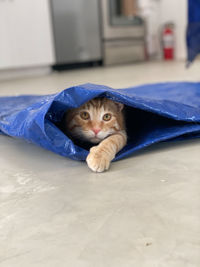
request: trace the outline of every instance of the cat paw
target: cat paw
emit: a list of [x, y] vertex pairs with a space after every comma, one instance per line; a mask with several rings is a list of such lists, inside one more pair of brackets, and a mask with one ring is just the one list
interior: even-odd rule
[[97, 148], [97, 146], [91, 147], [89, 155], [87, 157], [86, 161], [88, 165], [88, 166], [92, 171], [97, 172], [102, 172], [109, 169], [110, 163], [110, 159], [108, 159], [108, 156]]

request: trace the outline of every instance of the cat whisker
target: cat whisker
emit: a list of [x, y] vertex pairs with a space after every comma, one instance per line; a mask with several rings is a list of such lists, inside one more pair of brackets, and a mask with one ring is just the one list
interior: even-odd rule
[[66, 124], [66, 130], [69, 134], [68, 136], [72, 138], [72, 139], [78, 146], [83, 147], [88, 145], [88, 143], [93, 144], [93, 147], [90, 146], [90, 152], [87, 158], [87, 161], [89, 168], [96, 172], [101, 172], [108, 169], [111, 161], [117, 152], [125, 146], [127, 138], [125, 128], [125, 124], [124, 115], [122, 111], [124, 105], [105, 98], [96, 98], [89, 101], [80, 107], [76, 109], [72, 109], [66, 112], [64, 120]]

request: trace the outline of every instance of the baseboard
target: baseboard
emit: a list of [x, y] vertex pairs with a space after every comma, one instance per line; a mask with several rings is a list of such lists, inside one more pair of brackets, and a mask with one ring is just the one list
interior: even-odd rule
[[75, 69], [85, 68], [98, 66], [102, 66], [102, 60], [95, 60], [97, 61], [82, 62], [74, 63], [60, 64], [56, 64], [52, 66], [53, 70], [60, 71], [70, 70]]
[[38, 67], [34, 67], [22, 68], [12, 69], [0, 70], [0, 81], [5, 80], [7, 80], [19, 78], [31, 77], [38, 76], [46, 75], [52, 72], [52, 70], [51, 66], [36, 66]]

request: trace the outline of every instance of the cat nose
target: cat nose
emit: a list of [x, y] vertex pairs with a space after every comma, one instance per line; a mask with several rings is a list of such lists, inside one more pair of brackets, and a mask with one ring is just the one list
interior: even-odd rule
[[102, 129], [97, 128], [93, 128], [92, 130], [95, 134], [96, 136], [100, 131]]

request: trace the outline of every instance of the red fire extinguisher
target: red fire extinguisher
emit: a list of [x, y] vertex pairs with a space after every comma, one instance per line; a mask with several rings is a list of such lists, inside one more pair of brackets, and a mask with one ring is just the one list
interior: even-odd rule
[[163, 52], [163, 56], [164, 60], [173, 60], [174, 58], [174, 48], [175, 42], [174, 44], [175, 39], [174, 32], [174, 24], [172, 23], [168, 23], [164, 25], [162, 33], [162, 40]]

